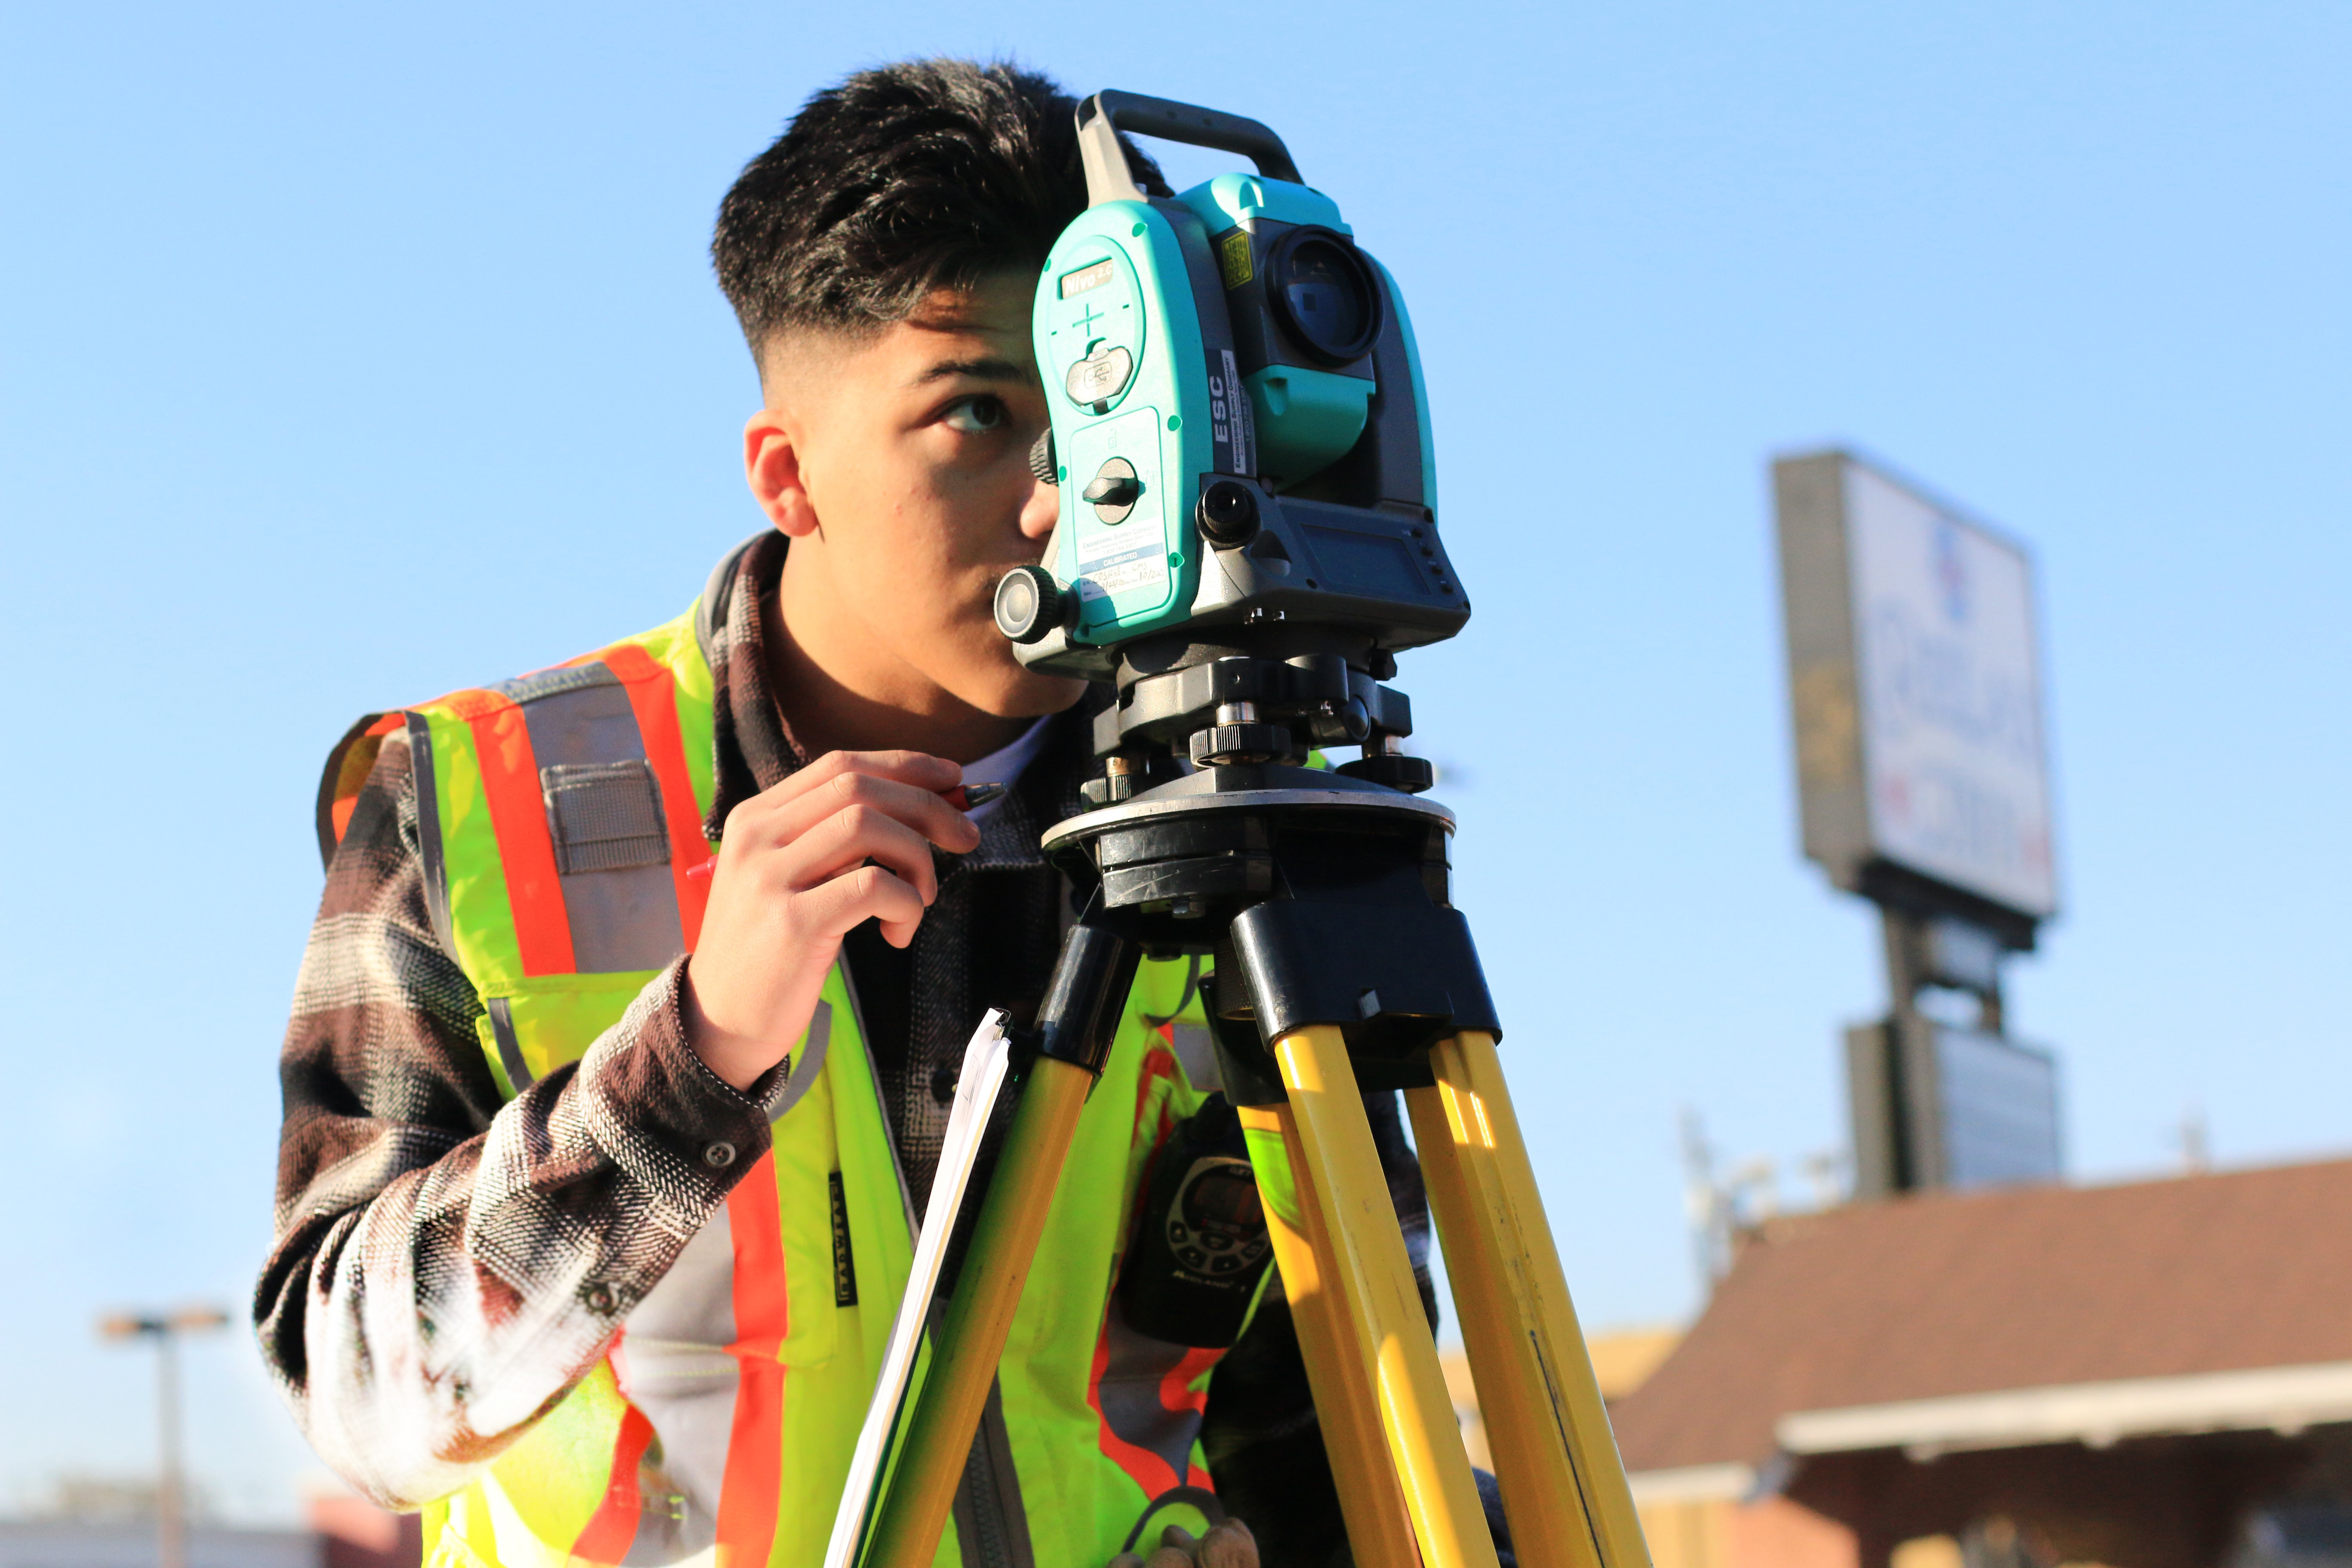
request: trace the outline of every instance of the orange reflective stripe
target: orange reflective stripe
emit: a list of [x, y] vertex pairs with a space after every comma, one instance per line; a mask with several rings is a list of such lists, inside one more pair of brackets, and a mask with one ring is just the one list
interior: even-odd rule
[[732, 1285], [737, 1342], [730, 1347], [738, 1365], [738, 1388], [717, 1519], [718, 1568], [743, 1568], [766, 1562], [772, 1547], [780, 1500], [785, 1379], [779, 1352], [789, 1329], [788, 1275], [782, 1248], [780, 1204], [772, 1151], [759, 1161], [729, 1194], [727, 1202], [735, 1267]]
[[623, 684], [636, 719], [647, 762], [659, 780], [672, 849], [671, 865], [684, 948], [689, 952], [695, 950], [709, 896], [709, 879], [690, 876], [689, 872], [712, 858], [688, 771], [676, 709], [675, 680], [669, 669], [655, 661], [640, 645], [624, 642], [598, 656]]
[[633, 1404], [626, 1405], [615, 1443], [605, 1493], [571, 1550], [573, 1558], [599, 1563], [623, 1563], [635, 1537], [643, 1503], [637, 1470], [654, 1435], [650, 1420]]
[[508, 893], [520, 956], [526, 976], [570, 973], [577, 971], [569, 922], [561, 888], [541, 784], [523, 710], [509, 699], [490, 691], [467, 691], [445, 700], [471, 728]]
[[[1213, 1480], [1186, 1455], [1178, 1466], [1161, 1453], [1134, 1441], [1117, 1428], [1103, 1404], [1102, 1384], [1110, 1369], [1111, 1325], [1107, 1314], [1088, 1375], [1087, 1400], [1097, 1419], [1097, 1447], [1150, 1498], [1179, 1485], [1190, 1485], [1214, 1491]], [[1189, 1348], [1159, 1380], [1155, 1395], [1161, 1409], [1171, 1415], [1190, 1415], [1195, 1418], [1194, 1435], [1197, 1439], [1197, 1419], [1205, 1410], [1207, 1391], [1192, 1389], [1189, 1384], [1223, 1358], [1223, 1348]]]
[[1087, 1384], [1088, 1404], [1097, 1417], [1097, 1437], [1099, 1451], [1120, 1468], [1148, 1497], [1155, 1497], [1178, 1482], [1167, 1462], [1150, 1449], [1129, 1442], [1115, 1429], [1102, 1405], [1101, 1384], [1108, 1370], [1110, 1353], [1109, 1323], [1106, 1321], [1094, 1354]]
[[374, 762], [383, 739], [404, 726], [406, 715], [397, 710], [381, 715], [345, 744], [330, 763], [335, 795], [329, 810], [333, 841], [339, 844], [346, 834], [357, 803], [357, 797]]
[[[1103, 1400], [1103, 1384], [1110, 1370], [1113, 1323], [1107, 1310], [1088, 1377], [1087, 1400], [1097, 1417], [1097, 1447], [1151, 1498], [1177, 1486], [1192, 1485], [1213, 1491], [1213, 1482], [1186, 1456], [1174, 1463], [1161, 1452], [1133, 1440], [1118, 1426], [1132, 1423], [1141, 1413], [1127, 1409], [1117, 1422]], [[1196, 1419], [1205, 1411], [1206, 1390], [1194, 1391], [1188, 1385], [1223, 1357], [1223, 1348], [1187, 1348], [1159, 1377], [1152, 1394], [1161, 1410], [1171, 1415], [1192, 1414]], [[1155, 1042], [1146, 1053], [1138, 1076], [1130, 1140], [1139, 1138], [1155, 1084], [1179, 1082], [1178, 1066], [1171, 1049]], [[1173, 1125], [1170, 1108], [1162, 1103], [1152, 1136], [1152, 1151], [1143, 1168], [1137, 1202], [1147, 1202], [1156, 1169]], [[1163, 1039], [1172, 1038], [1172, 1022], [1152, 1031]]]

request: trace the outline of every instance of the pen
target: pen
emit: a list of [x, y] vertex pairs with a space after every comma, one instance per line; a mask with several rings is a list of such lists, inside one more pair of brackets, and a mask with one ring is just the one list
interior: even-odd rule
[[959, 785], [938, 793], [951, 806], [960, 811], [969, 812], [997, 799], [1006, 793], [1008, 786], [1001, 783], [977, 783]]
[[[955, 810], [969, 812], [1002, 797], [1010, 786], [1001, 783], [976, 783], [970, 784], [960, 784], [936, 793]], [[716, 856], [687, 870], [688, 879], [707, 879], [715, 872]]]

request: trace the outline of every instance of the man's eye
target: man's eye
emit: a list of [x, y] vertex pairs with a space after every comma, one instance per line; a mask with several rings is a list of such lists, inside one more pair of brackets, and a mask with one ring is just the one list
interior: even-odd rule
[[1000, 398], [992, 395], [981, 395], [962, 400], [951, 405], [943, 417], [950, 427], [968, 434], [982, 434], [999, 428], [1006, 422], [1006, 409]]

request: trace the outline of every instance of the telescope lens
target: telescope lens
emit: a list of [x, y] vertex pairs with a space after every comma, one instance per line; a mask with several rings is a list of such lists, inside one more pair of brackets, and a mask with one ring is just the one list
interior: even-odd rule
[[1273, 292], [1285, 324], [1309, 353], [1336, 366], [1360, 358], [1370, 349], [1381, 327], [1381, 295], [1370, 268], [1351, 245], [1328, 229], [1304, 227], [1283, 237], [1273, 258]]

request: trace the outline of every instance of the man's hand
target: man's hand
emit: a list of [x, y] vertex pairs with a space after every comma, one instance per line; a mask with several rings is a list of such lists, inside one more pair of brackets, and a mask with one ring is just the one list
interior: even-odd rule
[[1258, 1568], [1259, 1559], [1255, 1542], [1246, 1524], [1237, 1518], [1212, 1528], [1205, 1536], [1196, 1538], [1181, 1526], [1170, 1525], [1162, 1533], [1162, 1544], [1147, 1559], [1129, 1552], [1113, 1559], [1108, 1568]]
[[729, 813], [697, 951], [688, 963], [683, 992], [689, 1043], [714, 1073], [741, 1090], [782, 1061], [805, 1030], [845, 933], [868, 918], [877, 919], [886, 940], [904, 948], [938, 890], [929, 846], [966, 853], [979, 846], [979, 829], [937, 794], [961, 783], [961, 770], [952, 762], [916, 752], [831, 752]]

